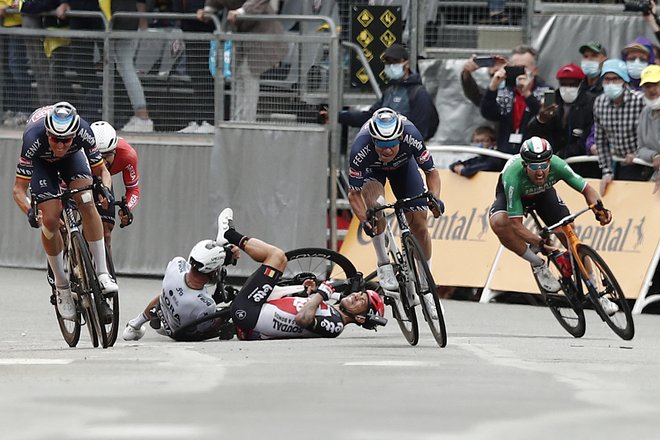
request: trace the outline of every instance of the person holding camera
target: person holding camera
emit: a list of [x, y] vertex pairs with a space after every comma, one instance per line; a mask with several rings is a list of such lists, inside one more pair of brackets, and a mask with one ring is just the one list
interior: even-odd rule
[[[567, 64], [559, 69], [555, 75], [559, 83], [559, 90], [552, 92], [546, 92], [539, 114], [529, 122], [528, 135], [547, 139], [555, 148], [555, 154], [564, 159], [585, 154], [586, 142], [593, 124], [593, 104], [596, 97], [588, 92], [587, 77], [580, 67], [574, 64]], [[573, 170], [584, 177], [600, 178], [601, 174], [596, 163], [594, 163], [572, 164]]]
[[478, 85], [473, 76], [473, 72], [481, 68], [488, 68], [488, 73], [491, 78], [497, 71], [507, 64], [508, 60], [504, 57], [499, 55], [483, 56], [472, 55], [465, 63], [460, 76], [463, 92], [465, 97], [472, 102], [475, 106], [480, 107], [482, 99], [486, 89]]

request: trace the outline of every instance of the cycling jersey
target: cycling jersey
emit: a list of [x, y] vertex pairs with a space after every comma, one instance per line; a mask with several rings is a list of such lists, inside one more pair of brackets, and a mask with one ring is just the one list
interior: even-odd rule
[[[397, 154], [389, 163], [383, 163], [376, 152], [373, 140], [369, 133], [368, 122], [362, 126], [351, 148], [349, 171], [349, 186], [351, 190], [360, 191], [365, 181], [369, 179], [375, 172], [385, 172], [387, 176], [391, 172], [407, 166], [413, 157], [416, 163], [423, 171], [428, 172], [434, 169], [434, 163], [431, 154], [425, 147], [422, 136], [415, 126], [409, 120], [404, 120], [404, 129]], [[419, 179], [419, 173], [410, 173], [408, 178], [415, 179], [415, 174]]]
[[[215, 302], [204, 287], [198, 290], [190, 288], [186, 283], [185, 276], [191, 269], [190, 265], [183, 257], [176, 257], [168, 263], [162, 283], [162, 291], [159, 302], [162, 315], [162, 324], [169, 335], [175, 332], [184, 326], [200, 318], [215, 313], [216, 309]], [[204, 329], [197, 329], [200, 333]]]
[[238, 338], [242, 340], [305, 338], [323, 337], [330, 338], [337, 337], [344, 329], [343, 318], [337, 309], [325, 303], [321, 303], [316, 309], [314, 321], [306, 328], [301, 328], [295, 321], [295, 317], [310, 298], [288, 297], [270, 300], [268, 299], [281, 275], [279, 271], [262, 264], [250, 277], [232, 302], [231, 311]]
[[524, 215], [524, 202], [535, 197], [546, 191], [550, 190], [558, 181], [563, 180], [570, 186], [577, 191], [582, 192], [588, 183], [582, 177], [575, 173], [565, 161], [557, 156], [553, 155], [550, 161], [550, 170], [546, 181], [543, 186], [537, 186], [529, 179], [522, 160], [519, 154], [510, 158], [505, 165], [501, 173], [501, 181], [506, 199], [506, 211], [510, 217], [520, 217]]
[[139, 199], [140, 193], [138, 169], [138, 157], [134, 148], [124, 139], [120, 137], [115, 150], [115, 157], [109, 171], [111, 175], [115, 175], [121, 172], [125, 188], [128, 208], [132, 211], [135, 207]]

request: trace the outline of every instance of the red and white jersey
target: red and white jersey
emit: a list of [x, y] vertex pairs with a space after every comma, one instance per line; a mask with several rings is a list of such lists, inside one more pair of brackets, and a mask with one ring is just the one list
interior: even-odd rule
[[137, 204], [140, 195], [138, 165], [138, 155], [134, 148], [124, 139], [119, 137], [115, 153], [115, 157], [109, 171], [112, 176], [122, 172], [123, 182], [126, 189], [126, 196], [128, 208], [132, 211]]
[[302, 328], [295, 323], [295, 316], [309, 300], [309, 298], [293, 297], [286, 297], [265, 302], [261, 309], [256, 326], [250, 331], [246, 331], [237, 327], [237, 336], [242, 340], [271, 339], [310, 338], [321, 337], [337, 337], [344, 329], [343, 320], [338, 310], [324, 302], [320, 304], [315, 313], [315, 321], [307, 328]]
[[164, 324], [168, 327], [171, 332], [175, 332], [182, 327], [202, 317], [215, 313], [216, 309], [216, 305], [213, 299], [208, 293], [205, 287], [199, 290], [189, 288], [185, 281], [185, 276], [189, 271], [191, 267], [189, 263], [182, 257], [176, 257], [168, 263], [162, 283], [162, 292], [160, 296], [160, 305], [165, 322]]

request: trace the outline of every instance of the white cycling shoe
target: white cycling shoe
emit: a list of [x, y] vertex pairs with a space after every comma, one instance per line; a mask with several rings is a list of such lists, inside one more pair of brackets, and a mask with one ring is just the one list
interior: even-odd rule
[[136, 341], [142, 338], [146, 332], [146, 328], [143, 324], [139, 329], [135, 329], [134, 327], [129, 324], [128, 323], [123, 331], [122, 336], [125, 341]]
[[619, 311], [619, 309], [618, 305], [607, 298], [605, 297], [600, 297], [598, 300], [603, 310], [608, 316], [612, 316], [613, 315]]
[[216, 243], [220, 245], [224, 245], [228, 243], [227, 239], [224, 236], [227, 231], [234, 228], [233, 225], [233, 210], [230, 208], [225, 208], [219, 215], [217, 220], [218, 226], [218, 231], [216, 239]]
[[56, 303], [58, 312], [63, 319], [74, 321], [76, 317], [76, 308], [75, 303], [73, 299], [70, 287], [64, 288], [56, 288]]
[[112, 279], [108, 273], [102, 273], [97, 275], [98, 280], [102, 291], [104, 294], [115, 293], [119, 290], [117, 283]]
[[393, 268], [391, 264], [386, 264], [377, 267], [377, 275], [379, 279], [379, 284], [384, 290], [397, 291], [399, 287]]
[[561, 290], [561, 286], [559, 282], [545, 264], [538, 266], [532, 266], [533, 273], [536, 278], [541, 286], [545, 291], [553, 293]]

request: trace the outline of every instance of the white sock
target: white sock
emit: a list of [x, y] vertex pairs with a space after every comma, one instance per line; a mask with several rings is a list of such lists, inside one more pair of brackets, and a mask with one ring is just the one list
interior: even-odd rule
[[53, 273], [56, 287], [69, 287], [69, 280], [65, 271], [64, 265], [63, 252], [62, 251], [55, 256], [47, 255], [47, 260], [50, 266]]
[[390, 263], [385, 244], [385, 234], [383, 233], [372, 238], [372, 242], [377, 256], [377, 266], [385, 265]]
[[145, 323], [149, 321], [149, 320], [144, 313], [143, 311], [142, 313], [128, 322], [129, 325], [135, 329], [140, 329]]
[[104, 239], [102, 237], [100, 240], [94, 241], [88, 241], [89, 248], [94, 260], [96, 267], [96, 274], [108, 273], [105, 255]]
[[524, 259], [528, 261], [534, 266], [540, 266], [544, 264], [544, 260], [541, 258], [531, 250], [529, 246], [528, 246], [525, 251], [521, 256]]

